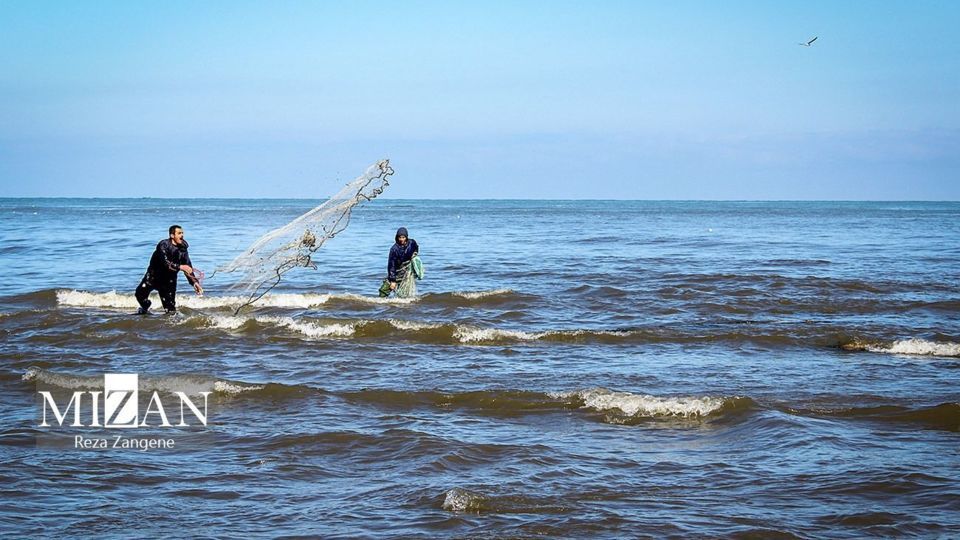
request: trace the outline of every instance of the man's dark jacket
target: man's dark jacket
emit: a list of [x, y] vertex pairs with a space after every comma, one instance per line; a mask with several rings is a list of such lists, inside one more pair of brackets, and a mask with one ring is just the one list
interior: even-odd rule
[[[165, 239], [159, 242], [151, 258], [147, 272], [155, 283], [165, 283], [169, 281], [175, 281], [181, 265], [185, 264], [193, 267], [189, 256], [187, 243], [184, 239], [181, 246], [177, 246], [169, 239]], [[192, 285], [196, 282], [196, 278], [191, 274], [187, 276], [188, 282]]]

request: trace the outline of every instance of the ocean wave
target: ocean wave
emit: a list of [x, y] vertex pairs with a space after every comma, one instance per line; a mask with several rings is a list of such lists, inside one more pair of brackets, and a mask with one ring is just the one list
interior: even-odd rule
[[[372, 339], [396, 337], [409, 341], [429, 344], [470, 345], [501, 345], [507, 343], [545, 342], [570, 344], [591, 343], [614, 344], [748, 342], [776, 346], [791, 345], [836, 346], [838, 339], [846, 350], [864, 350], [887, 353], [955, 357], [960, 356], [960, 344], [948, 342], [932, 342], [920, 340], [905, 340], [886, 344], [851, 342], [841, 335], [826, 333], [815, 335], [795, 335], [789, 332], [756, 333], [738, 332], [712, 332], [694, 331], [683, 328], [634, 328], [596, 329], [585, 328], [541, 330], [487, 327], [465, 323], [392, 319], [351, 319], [321, 323], [302, 318], [257, 317], [259, 322], [280, 324], [309, 337], [348, 337]], [[234, 320], [226, 320], [221, 325], [237, 324]], [[304, 329], [299, 324], [308, 325]]]
[[938, 356], [956, 357], [960, 356], [960, 344], [948, 342], [933, 342], [920, 339], [909, 339], [894, 342], [887, 347], [871, 346], [867, 349], [873, 352], [883, 352], [895, 354]]
[[420, 297], [403, 298], [397, 297], [390, 297], [368, 296], [350, 293], [339, 294], [331, 295], [331, 299], [343, 303], [354, 303], [378, 305], [404, 305], [418, 302]]
[[878, 421], [896, 423], [914, 424], [937, 429], [943, 429], [951, 431], [960, 431], [960, 402], [953, 402], [931, 406], [911, 407], [896, 405], [887, 405], [858, 407], [826, 408], [786, 408], [785, 411], [794, 415], [858, 420]]
[[481, 327], [463, 324], [395, 319], [376, 320], [366, 319], [321, 320], [305, 317], [279, 316], [236, 316], [213, 314], [185, 317], [180, 323], [191, 325], [199, 324], [206, 327], [230, 331], [242, 330], [252, 321], [264, 326], [289, 330], [303, 337], [311, 339], [340, 338], [355, 338], [376, 339], [394, 336], [399, 333], [402, 338], [410, 341], [437, 344], [449, 344], [490, 345], [508, 342], [526, 342], [540, 340], [563, 342], [579, 342], [593, 340], [618, 341], [633, 335], [634, 331], [610, 330], [588, 330], [584, 329], [535, 332], [520, 330]]
[[561, 501], [556, 501], [551, 498], [533, 497], [518, 495], [488, 495], [475, 491], [455, 487], [444, 493], [441, 509], [456, 513], [520, 513], [527, 514], [550, 513], [564, 513], [570, 511], [569, 503], [565, 504]]
[[501, 417], [509, 417], [538, 412], [551, 412], [569, 409], [576, 409], [576, 405], [567, 400], [536, 391], [503, 389], [456, 392], [443, 392], [435, 390], [408, 391], [385, 389], [370, 389], [341, 393], [340, 396], [351, 401], [375, 405], [380, 407], [405, 409], [415, 407], [423, 407], [443, 409], [460, 408], [470, 410], [478, 414]]
[[938, 342], [925, 340], [917, 338], [888, 342], [869, 342], [856, 339], [841, 344], [842, 349], [850, 351], [864, 351], [889, 354], [927, 356], [950, 357], [960, 357], [960, 344], [952, 342]]
[[[189, 375], [169, 375], [160, 377], [146, 376], [138, 376], [138, 389], [145, 392], [158, 391], [166, 393], [183, 392], [187, 394], [194, 395], [204, 392], [213, 392], [216, 381], [199, 376]], [[58, 388], [69, 390], [88, 390], [102, 389], [104, 382], [104, 375], [90, 376], [69, 374], [50, 371], [35, 367], [29, 367], [22, 376], [20, 380], [44, 386], [54, 386]]]
[[[168, 321], [194, 328], [207, 328], [252, 334], [264, 328], [278, 328], [308, 339], [324, 339], [341, 338], [372, 339], [395, 338], [417, 343], [447, 345], [495, 346], [510, 343], [544, 342], [573, 344], [588, 343], [620, 344], [625, 343], [682, 343], [755, 341], [776, 344], [795, 344], [804, 340], [785, 334], [766, 335], [735, 332], [721, 332], [712, 334], [692, 333], [682, 328], [636, 328], [592, 329], [588, 328], [556, 329], [497, 328], [465, 323], [395, 319], [348, 318], [338, 319], [288, 315], [227, 314], [210, 311], [192, 312], [183, 311]], [[113, 293], [96, 294], [87, 305], [110, 306], [129, 305], [132, 312], [135, 300], [117, 296]], [[97, 321], [98, 332], [113, 329], [133, 330], [140, 321], [134, 319]], [[80, 302], [91, 299], [89, 292], [79, 296], [71, 294], [65, 302]], [[819, 341], [832, 344], [838, 343], [835, 337], [825, 337]], [[230, 305], [209, 302], [204, 306]], [[274, 300], [274, 305], [281, 305], [282, 297]]]
[[517, 330], [510, 330], [491, 328], [481, 328], [459, 325], [455, 325], [452, 334], [453, 338], [461, 343], [469, 343], [494, 342], [507, 340], [514, 341], [531, 341], [539, 339], [547, 333], [534, 333]]
[[484, 291], [456, 291], [449, 294], [467, 299], [474, 300], [494, 296], [500, 296], [512, 294], [515, 292], [510, 289], [503, 288]]
[[236, 330], [241, 328], [247, 324], [251, 319], [250, 317], [240, 316], [218, 315], [210, 315], [205, 317], [206, 326], [224, 330]]
[[[115, 291], [100, 293], [72, 290], [58, 290], [56, 294], [58, 304], [63, 306], [109, 308], [136, 310], [139, 306], [132, 292], [120, 294]], [[313, 293], [279, 293], [265, 296], [256, 302], [255, 307], [269, 307], [305, 309], [322, 305], [330, 301], [333, 295]], [[191, 291], [177, 296], [178, 306], [194, 309], [209, 309], [228, 308], [233, 309], [246, 302], [247, 298], [239, 296], [196, 296]], [[159, 296], [154, 291], [150, 296], [154, 306], [160, 308]]]
[[444, 495], [444, 499], [441, 505], [442, 509], [459, 513], [470, 512], [474, 512], [478, 513], [484, 509], [484, 502], [488, 499], [481, 494], [460, 488], [454, 488], [447, 491]]
[[325, 324], [303, 320], [299, 320], [292, 317], [259, 316], [254, 319], [259, 323], [270, 324], [289, 329], [309, 338], [319, 338], [348, 337], [353, 336], [356, 331], [356, 325], [365, 323], [362, 320], [354, 323], [337, 323]]
[[508, 288], [473, 291], [429, 292], [419, 297], [419, 301], [426, 304], [453, 307], [500, 306], [521, 306], [529, 304], [539, 299], [536, 295], [518, 292]]
[[[138, 379], [138, 390], [145, 392], [158, 391], [164, 393], [184, 392], [189, 395], [198, 395], [204, 392], [225, 395], [234, 395], [269, 390], [271, 394], [289, 393], [290, 389], [296, 392], [296, 388], [274, 383], [266, 384], [251, 384], [242, 382], [209, 378], [197, 375], [166, 375], [157, 377], [140, 375]], [[29, 367], [21, 377], [22, 381], [46, 387], [55, 387], [66, 390], [99, 390], [103, 388], [104, 380], [103, 374], [93, 376], [54, 372], [36, 367]]]
[[386, 322], [393, 327], [399, 330], [406, 331], [417, 331], [432, 330], [444, 327], [443, 323], [434, 323], [388, 319]]
[[662, 397], [613, 391], [603, 387], [569, 392], [552, 393], [552, 396], [565, 399], [575, 399], [582, 402], [582, 407], [588, 408], [602, 412], [618, 412], [630, 417], [638, 418], [645, 417], [671, 417], [694, 418], [706, 417], [719, 411], [741, 397], [728, 398], [707, 396], [697, 397]]
[[455, 408], [469, 410], [476, 414], [498, 417], [512, 417], [522, 415], [552, 413], [567, 410], [583, 409], [607, 414], [606, 422], [624, 424], [650, 418], [670, 418], [699, 419], [715, 415], [748, 409], [756, 404], [748, 398], [703, 396], [679, 397], [663, 397], [614, 391], [603, 388], [594, 388], [559, 392], [543, 392], [505, 389], [493, 390], [483, 390], [449, 393], [434, 391], [401, 391], [385, 389], [365, 390], [340, 394], [347, 400], [373, 404], [381, 407], [407, 409], [414, 407], [423, 407], [445, 409]]
[[254, 392], [263, 390], [266, 386], [262, 385], [257, 385], [218, 380], [214, 382], [213, 387], [214, 391], [221, 394], [232, 395], [242, 394], [248, 392]]
[[[234, 316], [232, 310], [239, 297], [199, 297], [184, 295], [182, 305], [200, 309], [181, 311], [178, 316], [157, 321], [166, 324], [181, 324], [198, 329], [207, 328], [256, 337], [261, 330], [273, 328], [307, 340], [328, 339], [361, 339], [368, 340], [397, 339], [407, 342], [436, 345], [499, 346], [508, 344], [543, 343], [576, 344], [676, 344], [747, 343], [773, 347], [840, 347], [845, 350], [921, 356], [960, 357], [960, 343], [914, 339], [891, 341], [857, 339], [844, 328], [827, 327], [821, 328], [804, 325], [772, 327], [761, 321], [719, 318], [707, 324], [667, 324], [598, 328], [539, 328], [517, 322], [505, 327], [487, 326], [466, 321], [416, 320], [398, 318], [320, 317], [317, 310], [306, 313], [266, 313], [253, 311]], [[84, 337], [112, 331], [137, 331], [141, 324], [138, 318], [94, 318], [89, 321], [94, 328], [88, 331], [85, 320], [77, 320], [75, 311], [51, 311], [32, 309], [8, 314], [0, 320], [3, 329], [16, 327], [18, 319], [33, 317], [38, 311], [51, 315], [46, 325], [75, 324]], [[402, 304], [421, 300], [304, 293], [264, 296], [264, 306], [300, 308], [347, 301], [355, 309], [357, 302], [373, 304]], [[136, 310], [136, 303], [132, 295], [121, 295], [115, 292], [95, 293], [72, 290], [61, 290], [48, 292], [61, 305]], [[896, 329], [888, 329], [889, 334], [895, 335]], [[334, 305], [337, 312], [343, 307]]]
[[67, 375], [49, 371], [36, 367], [29, 367], [20, 378], [23, 381], [55, 386], [66, 389], [84, 389], [102, 386], [103, 378], [101, 377]]
[[465, 344], [475, 344], [494, 343], [506, 341], [535, 341], [539, 340], [570, 343], [595, 340], [610, 341], [618, 341], [641, 333], [630, 330], [597, 330], [585, 329], [563, 330], [552, 330], [536, 332], [491, 328], [484, 328], [465, 325], [455, 325], [452, 335], [454, 339]]

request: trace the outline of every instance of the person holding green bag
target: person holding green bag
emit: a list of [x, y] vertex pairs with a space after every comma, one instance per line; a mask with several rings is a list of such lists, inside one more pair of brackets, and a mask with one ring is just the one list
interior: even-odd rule
[[412, 278], [421, 279], [423, 274], [423, 267], [418, 257], [419, 247], [416, 240], [408, 237], [408, 230], [404, 227], [400, 227], [397, 231], [395, 237], [395, 244], [390, 248], [387, 267], [388, 273], [379, 290], [379, 296], [384, 297], [389, 296], [391, 292], [396, 291], [399, 296], [409, 296], [415, 293], [415, 286], [402, 287], [407, 281], [412, 285]]

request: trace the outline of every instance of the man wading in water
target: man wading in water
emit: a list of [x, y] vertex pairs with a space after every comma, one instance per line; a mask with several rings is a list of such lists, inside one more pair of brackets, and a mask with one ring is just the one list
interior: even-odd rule
[[390, 249], [388, 257], [388, 275], [379, 290], [380, 297], [387, 297], [393, 291], [397, 289], [398, 282], [402, 282], [404, 278], [410, 269], [410, 263], [413, 258], [418, 255], [419, 248], [417, 242], [413, 239], [408, 237], [407, 228], [401, 227], [396, 231], [395, 243]]
[[147, 314], [152, 302], [148, 298], [151, 290], [157, 290], [161, 300], [163, 308], [168, 312], [176, 311], [176, 303], [175, 298], [179, 271], [183, 271], [188, 280], [198, 295], [202, 295], [203, 291], [199, 280], [195, 275], [188, 252], [188, 244], [183, 237], [183, 229], [178, 225], [172, 225], [169, 229], [169, 238], [159, 242], [152, 256], [147, 270], [140, 284], [136, 289], [135, 296], [140, 306], [138, 314]]

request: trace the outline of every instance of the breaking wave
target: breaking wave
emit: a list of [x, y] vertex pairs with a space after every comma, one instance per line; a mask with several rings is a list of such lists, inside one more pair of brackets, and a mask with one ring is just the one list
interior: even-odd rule
[[[309, 309], [329, 304], [365, 305], [369, 306], [384, 305], [404, 305], [422, 302], [434, 304], [458, 306], [470, 306], [489, 302], [497, 303], [534, 298], [527, 295], [519, 294], [509, 289], [497, 289], [484, 291], [459, 291], [439, 293], [429, 293], [418, 297], [408, 298], [369, 296], [350, 293], [272, 293], [264, 296], [254, 307], [261, 308]], [[136, 310], [138, 306], [132, 292], [95, 292], [61, 289], [55, 291], [57, 304], [62, 306]], [[232, 309], [246, 301], [245, 297], [232, 295], [220, 296], [213, 295], [195, 296], [190, 290], [185, 290], [176, 297], [178, 306], [194, 309]], [[158, 294], [155, 292], [150, 295], [155, 307], [160, 305]]]
[[527, 342], [541, 340], [560, 342], [577, 342], [597, 340], [615, 342], [637, 335], [635, 331], [605, 330], [558, 330], [537, 332], [483, 327], [462, 324], [394, 319], [377, 320], [373, 319], [320, 319], [305, 317], [279, 316], [257, 316], [210, 314], [201, 314], [180, 319], [179, 323], [229, 331], [253, 331], [272, 328], [288, 331], [307, 339], [359, 338], [374, 339], [388, 337], [397, 337], [408, 341], [437, 344], [493, 345], [509, 342]]
[[718, 412], [727, 407], [733, 406], [745, 398], [735, 397], [726, 398], [709, 396], [677, 397], [663, 397], [625, 392], [618, 392], [603, 388], [594, 388], [583, 390], [550, 394], [558, 398], [575, 400], [582, 403], [582, 407], [602, 412], [613, 412], [636, 418], [665, 417], [702, 418]]
[[[227, 395], [235, 395], [247, 392], [264, 390], [268, 386], [282, 386], [280, 385], [256, 385], [233, 381], [212, 379], [198, 375], [172, 375], [156, 377], [140, 375], [138, 379], [138, 390], [146, 392], [158, 391], [166, 393], [183, 392], [190, 395], [196, 395], [205, 392]], [[103, 387], [104, 379], [103, 375], [90, 376], [59, 373], [35, 367], [29, 367], [21, 377], [21, 381], [48, 386], [53, 386], [67, 390], [84, 390], [99, 389]]]
[[540, 392], [521, 390], [484, 390], [450, 393], [426, 391], [366, 390], [340, 394], [350, 401], [363, 402], [383, 407], [396, 407], [405, 408], [424, 407], [444, 409], [458, 408], [468, 410], [475, 414], [498, 417], [512, 417], [521, 415], [549, 413], [573, 410], [582, 410], [605, 414], [603, 422], [622, 424], [630, 424], [653, 418], [668, 419], [700, 419], [750, 409], [756, 405], [750, 398], [734, 397], [693, 396], [685, 397], [664, 397], [615, 391], [603, 388], [588, 389], [560, 392]]
[[458, 296], [463, 298], [472, 300], [477, 299], [494, 296], [502, 296], [512, 294], [515, 292], [510, 289], [494, 289], [496, 290], [464, 292], [460, 291], [450, 293], [454, 296]]
[[[82, 307], [113, 308], [135, 310], [139, 307], [132, 293], [118, 293], [114, 291], [100, 293], [72, 290], [58, 290], [56, 294], [58, 304], [63, 306]], [[279, 294], [265, 295], [257, 304], [263, 307], [292, 308], [304, 309], [319, 306], [329, 302], [333, 295], [327, 294], [303, 293]], [[234, 308], [244, 302], [246, 298], [238, 296], [199, 296], [184, 293], [177, 296], [177, 305], [193, 309], [205, 309]], [[152, 292], [151, 297], [154, 306], [160, 306], [158, 294]]]
[[937, 342], [915, 338], [884, 343], [880, 342], [868, 342], [856, 340], [841, 344], [842, 349], [852, 351], [865, 351], [890, 354], [947, 357], [960, 357], [960, 344], [952, 342]]
[[[657, 421], [701, 422], [734, 417], [753, 411], [772, 409], [794, 416], [913, 425], [931, 429], [960, 431], [960, 403], [952, 402], [929, 406], [909, 406], [893, 404], [876, 406], [822, 407], [794, 407], [784, 404], [765, 407], [748, 397], [700, 395], [688, 396], [659, 396], [600, 388], [552, 392], [504, 389], [445, 392], [434, 390], [412, 390], [372, 389], [332, 392], [306, 384], [252, 383], [194, 375], [174, 375], [155, 377], [145, 375], [138, 378], [139, 389], [145, 392], [158, 391], [167, 393], [182, 392], [192, 396], [207, 392], [223, 399], [242, 398], [257, 399], [298, 399], [303, 397], [332, 396], [350, 403], [395, 411], [425, 408], [440, 411], [460, 410], [472, 415], [496, 418], [513, 418], [522, 416], [580, 411], [586, 413], [585, 419], [613, 424], [634, 425]], [[97, 390], [103, 387], [103, 375], [89, 376], [55, 372], [31, 366], [20, 377], [24, 382], [69, 390]]]
[[265, 316], [255, 318], [257, 322], [276, 325], [280, 327], [289, 329], [310, 338], [348, 337], [354, 335], [356, 329], [355, 325], [365, 323], [362, 321], [355, 323], [343, 323], [323, 324], [315, 322], [297, 320], [292, 317], [283, 317]]

